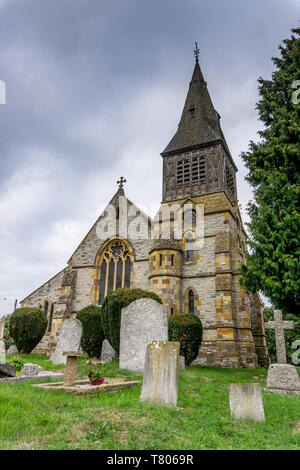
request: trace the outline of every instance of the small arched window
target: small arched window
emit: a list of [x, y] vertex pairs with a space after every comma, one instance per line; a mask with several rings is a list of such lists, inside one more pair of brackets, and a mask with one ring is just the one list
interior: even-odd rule
[[192, 236], [190, 234], [187, 238], [186, 243], [186, 260], [189, 261], [193, 261], [194, 259], [194, 240]]
[[44, 310], [47, 316], [49, 306], [49, 302], [46, 300], [44, 304]]
[[190, 313], [194, 314], [195, 312], [195, 298], [194, 293], [191, 289], [189, 292], [188, 301], [189, 299], [189, 313]]

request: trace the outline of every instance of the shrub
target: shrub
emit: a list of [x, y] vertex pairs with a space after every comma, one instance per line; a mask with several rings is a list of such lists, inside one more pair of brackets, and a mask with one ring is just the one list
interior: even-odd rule
[[103, 340], [105, 339], [101, 322], [101, 307], [92, 304], [84, 308], [77, 314], [76, 318], [82, 323], [83, 329], [83, 333], [81, 343], [83, 350], [87, 353], [89, 357], [95, 357], [100, 358], [101, 354], [102, 344]]
[[104, 334], [116, 352], [119, 354], [120, 340], [121, 309], [127, 306], [134, 301], [141, 298], [151, 298], [161, 303], [163, 303], [158, 295], [151, 291], [146, 291], [138, 288], [134, 289], [129, 289], [121, 288], [110, 292], [105, 298], [101, 309], [102, 311], [101, 318]]
[[197, 357], [198, 353], [202, 340], [202, 325], [200, 319], [194, 314], [175, 314], [169, 317], [168, 327], [169, 337], [169, 341], [176, 341], [180, 342], [180, 355], [184, 356], [185, 358], [186, 365], [188, 365]]
[[42, 338], [46, 330], [47, 324], [47, 317], [45, 311], [39, 308], [29, 307], [16, 309], [15, 312], [11, 315], [10, 322], [10, 335], [13, 339], [18, 351], [28, 354], [32, 351]]

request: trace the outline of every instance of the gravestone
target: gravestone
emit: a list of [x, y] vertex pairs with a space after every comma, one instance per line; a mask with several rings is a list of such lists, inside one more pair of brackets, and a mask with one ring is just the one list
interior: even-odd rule
[[293, 329], [294, 325], [292, 321], [284, 321], [282, 317], [282, 312], [279, 310], [274, 310], [274, 321], [271, 321], [265, 324], [265, 328], [275, 330], [276, 349], [277, 359], [277, 363], [270, 365], [268, 371], [266, 391], [275, 392], [285, 394], [289, 393], [294, 394], [300, 394], [300, 379], [296, 367], [292, 365], [287, 364], [284, 331], [286, 329]]
[[268, 370], [267, 383], [266, 391], [275, 392], [285, 394], [291, 393], [292, 394], [300, 395], [300, 378], [297, 371], [296, 367], [294, 365], [284, 364], [271, 364]]
[[15, 377], [16, 373], [16, 368], [11, 365], [5, 362], [0, 362], [0, 378], [7, 377]]
[[148, 298], [140, 298], [121, 310], [120, 346], [120, 369], [126, 369], [135, 372], [143, 372], [145, 363], [146, 349], [148, 344], [155, 340], [162, 341], [168, 341], [168, 307], [161, 304], [155, 300]]
[[179, 368], [181, 369], [185, 369], [185, 357], [180, 355], [179, 360]]
[[39, 374], [43, 369], [42, 367], [37, 364], [30, 363], [26, 363], [21, 370], [20, 375], [21, 376], [35, 376]]
[[180, 346], [180, 342], [158, 341], [154, 341], [147, 346], [144, 375], [142, 389], [140, 398], [142, 402], [151, 402], [162, 405], [173, 406], [177, 406], [179, 357]]
[[248, 419], [256, 421], [264, 422], [265, 418], [261, 391], [259, 383], [239, 383], [235, 384], [229, 384], [229, 398], [231, 414], [234, 418], [239, 419]]
[[277, 363], [283, 364], [287, 363], [286, 356], [286, 350], [285, 343], [284, 330], [289, 329], [294, 329], [294, 325], [292, 321], [284, 321], [282, 317], [282, 312], [279, 310], [274, 310], [274, 321], [270, 321], [265, 324], [265, 329], [275, 330], [276, 351], [277, 357]]
[[59, 333], [58, 340], [56, 347], [50, 358], [53, 364], [66, 364], [67, 356], [63, 355], [63, 351], [72, 351], [76, 352], [79, 351], [82, 335], [83, 330], [81, 322], [75, 318], [70, 318], [63, 321], [61, 328]]
[[5, 343], [3, 338], [4, 338], [5, 321], [5, 317], [2, 317], [0, 320], [0, 362], [5, 362]]
[[17, 347], [14, 345], [12, 345], [8, 348], [7, 353], [7, 354], [11, 354], [17, 352]]
[[104, 339], [103, 344], [102, 342], [101, 357], [101, 361], [110, 362], [114, 361], [116, 356], [115, 353], [115, 352], [111, 345], [107, 339]]

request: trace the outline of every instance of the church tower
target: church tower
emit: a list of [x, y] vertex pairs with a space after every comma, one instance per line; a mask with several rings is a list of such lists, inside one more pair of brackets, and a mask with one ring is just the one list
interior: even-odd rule
[[[202, 205], [204, 221], [203, 238], [198, 248], [194, 231], [184, 232], [180, 244], [182, 250], [172, 251], [175, 247], [154, 246], [150, 268], [151, 286], [163, 298], [173, 295], [172, 310], [168, 313], [195, 313], [200, 317], [204, 330], [203, 341], [195, 364], [228, 367], [255, 367], [259, 364], [263, 366], [268, 364], [267, 351], [261, 305], [258, 295], [252, 297], [239, 285], [239, 271], [240, 263], [245, 261], [244, 231], [237, 202], [236, 177], [237, 169], [228, 147], [220, 125], [220, 116], [214, 107], [199, 65], [199, 51], [196, 43], [196, 62], [178, 128], [174, 136], [161, 154], [163, 161], [163, 199], [159, 213], [165, 213], [166, 206], [173, 207], [180, 207], [179, 216], [185, 218], [184, 206], [187, 202], [192, 208], [186, 216], [193, 220], [198, 208]], [[169, 261], [176, 258], [183, 263], [175, 272]], [[176, 214], [173, 222], [179, 218]]]

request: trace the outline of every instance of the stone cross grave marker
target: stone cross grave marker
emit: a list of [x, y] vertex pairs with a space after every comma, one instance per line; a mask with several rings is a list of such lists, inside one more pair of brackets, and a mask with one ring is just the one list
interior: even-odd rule
[[285, 364], [287, 363], [286, 354], [285, 339], [284, 334], [284, 330], [289, 329], [294, 329], [294, 323], [291, 321], [283, 321], [282, 314], [281, 310], [274, 310], [274, 321], [270, 321], [265, 324], [265, 328], [268, 329], [275, 330], [276, 349], [277, 359], [277, 363]]
[[180, 342], [162, 341], [154, 341], [147, 346], [144, 375], [140, 400], [143, 402], [153, 402], [157, 404], [169, 406], [177, 406], [178, 384], [179, 354], [180, 348]]
[[120, 369], [126, 369], [135, 372], [143, 372], [145, 364], [146, 350], [148, 344], [155, 340], [162, 341], [168, 341], [168, 308], [157, 301], [149, 298], [142, 298], [134, 301], [126, 307], [122, 309], [121, 316], [120, 341]]
[[51, 355], [51, 360], [53, 364], [66, 364], [67, 356], [62, 354], [66, 351], [78, 352], [80, 348], [81, 339], [83, 330], [81, 322], [77, 319], [73, 318], [70, 318], [63, 321], [61, 328], [59, 333], [58, 340], [55, 350]]
[[3, 339], [4, 335], [5, 323], [5, 317], [2, 317], [0, 320], [0, 362], [5, 362], [5, 343]]

